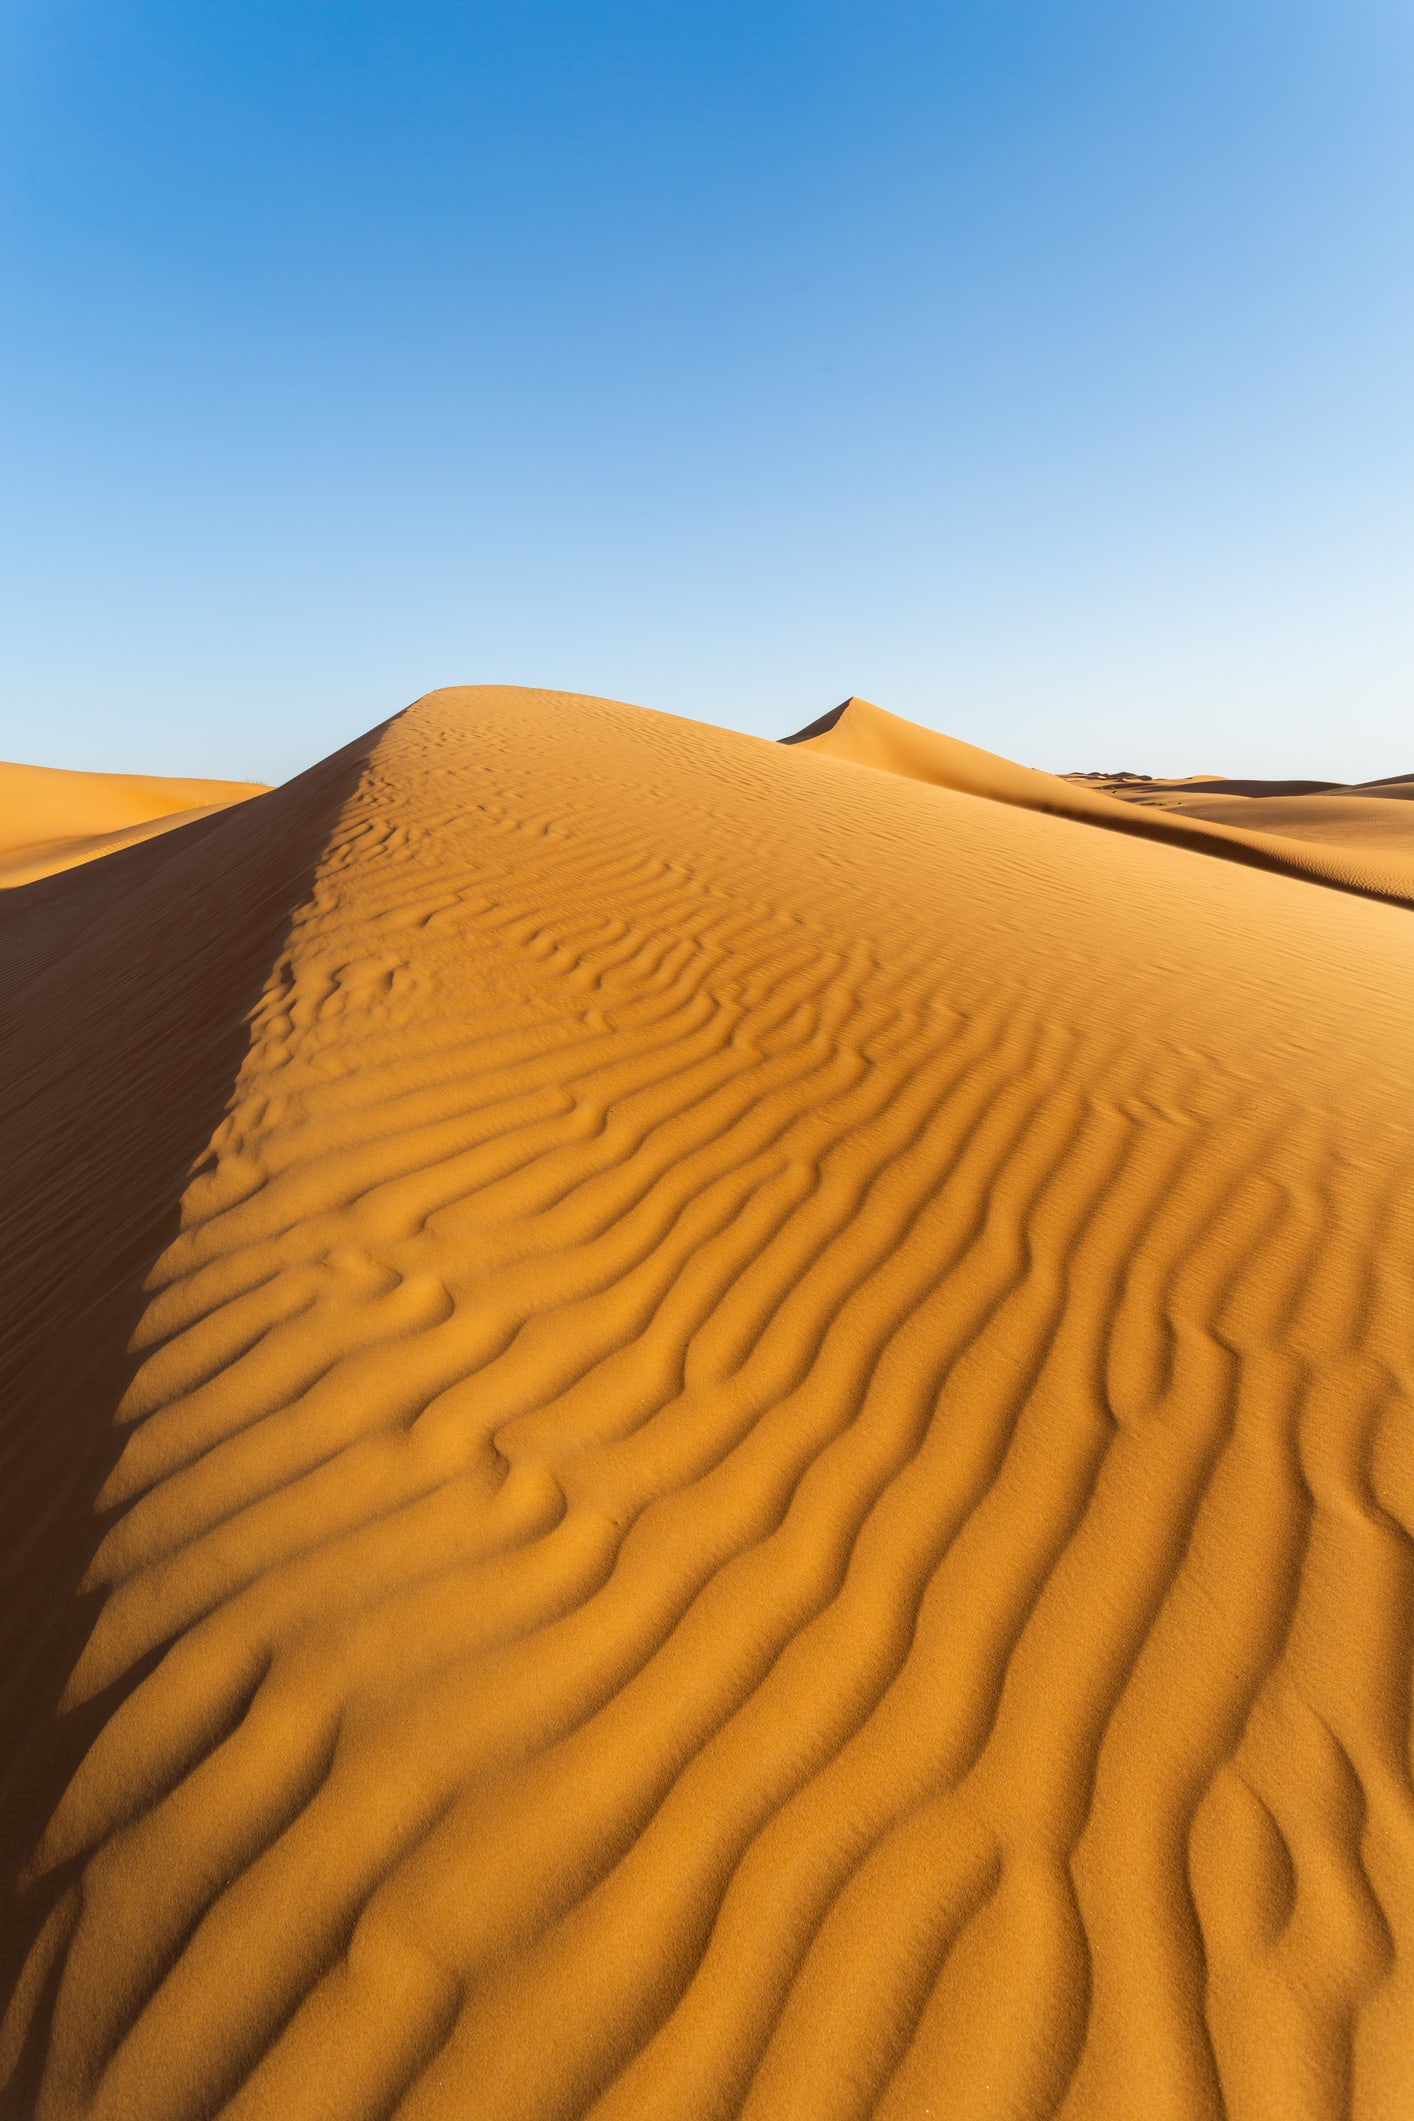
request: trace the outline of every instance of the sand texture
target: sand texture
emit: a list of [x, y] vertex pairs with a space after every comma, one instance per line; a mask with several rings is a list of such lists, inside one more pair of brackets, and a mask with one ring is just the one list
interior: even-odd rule
[[84, 863], [185, 824], [263, 792], [260, 784], [77, 772], [0, 762], [0, 888], [23, 884]]
[[1211, 777], [1174, 781], [1087, 775], [1070, 777], [1135, 806], [1183, 818], [1195, 818], [1270, 837], [1375, 850], [1394, 858], [1414, 878], [1414, 777], [1402, 776], [1362, 785], [1238, 781]]
[[[1134, 777], [1058, 776], [1019, 766], [1006, 759], [903, 720], [862, 699], [850, 699], [786, 743], [966, 793], [1115, 830], [1414, 905], [1414, 834], [1399, 811], [1393, 832], [1315, 830], [1295, 831], [1281, 821], [1298, 807], [1212, 797], [1247, 784], [1228, 782], [1136, 783]], [[1381, 784], [1379, 792], [1388, 796], [1393, 784]]]
[[2, 2044], [12, 2112], [46, 2121], [905, 2121], [1401, 2121], [1414, 2111], [1414, 1412], [1414, 933], [1391, 856], [1163, 816], [1012, 766], [852, 703], [830, 731], [780, 746], [600, 700], [488, 687], [435, 693], [301, 782], [8, 898], [0, 959], [18, 1007], [0, 1033], [7, 1549], [6, 1604], [26, 1768], [13, 1803], [15, 1984]]

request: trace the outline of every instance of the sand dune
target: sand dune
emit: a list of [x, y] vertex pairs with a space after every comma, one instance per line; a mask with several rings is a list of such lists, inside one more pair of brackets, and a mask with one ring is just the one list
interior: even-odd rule
[[1337, 831], [1315, 819], [1317, 829], [1294, 830], [1282, 820], [1300, 814], [1300, 805], [1233, 801], [1216, 794], [1239, 784], [1206, 782], [1201, 796], [1193, 783], [1136, 782], [1133, 776], [1057, 776], [1032, 769], [895, 717], [866, 700], [852, 698], [786, 741], [792, 745], [989, 799], [1083, 822], [1414, 905], [1414, 832], [1403, 824], [1403, 813], [1391, 812], [1396, 822], [1384, 830]]
[[1224, 779], [1210, 776], [1171, 782], [1131, 776], [1076, 775], [1069, 778], [1133, 805], [1288, 839], [1350, 847], [1374, 847], [1414, 870], [1414, 778], [1403, 776], [1358, 785]]
[[1150, 814], [855, 707], [816, 737], [782, 747], [599, 700], [491, 688], [435, 693], [323, 769], [200, 825], [9, 896], [0, 957], [24, 1006], [0, 1040], [11, 1166], [2, 1254], [11, 1510], [30, 1642], [31, 1773], [16, 1808], [18, 1975], [2, 2043], [13, 2111], [51, 2121], [656, 2118], [1391, 2121], [1414, 2110], [1414, 1848], [1409, 1631], [1414, 1608], [1414, 1226], [1409, 915], [1390, 879], [1296, 842]]
[[0, 762], [0, 888], [28, 883], [171, 830], [264, 791], [259, 784], [76, 772]]
[[1370, 844], [1414, 865], [1414, 806], [1399, 790], [1366, 794], [1307, 794], [1259, 799], [1235, 794], [1216, 793], [1178, 794], [1148, 800], [1162, 803], [1170, 813], [1254, 830], [1279, 837], [1347, 845]]
[[[1401, 795], [1311, 795], [1262, 800], [1257, 830], [1284, 838], [1344, 846], [1367, 845], [1391, 854], [1414, 870], [1414, 805]], [[1170, 804], [1174, 813], [1251, 830], [1254, 800], [1239, 795], [1180, 796]]]

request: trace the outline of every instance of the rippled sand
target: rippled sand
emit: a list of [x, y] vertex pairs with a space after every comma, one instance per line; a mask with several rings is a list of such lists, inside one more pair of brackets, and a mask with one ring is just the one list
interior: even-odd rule
[[1414, 936], [1401, 848], [1326, 846], [1143, 810], [928, 735], [857, 701], [817, 737], [783, 747], [596, 699], [486, 687], [437, 693], [289, 787], [6, 899], [0, 933], [11, 1020], [1, 1031], [8, 1692], [15, 1991], [2, 2043], [14, 2113], [121, 2121], [470, 2121], [815, 2121], [937, 2115], [965, 2121], [1391, 2121], [1414, 2112], [1414, 1841], [1410, 1690], [1414, 1579]]

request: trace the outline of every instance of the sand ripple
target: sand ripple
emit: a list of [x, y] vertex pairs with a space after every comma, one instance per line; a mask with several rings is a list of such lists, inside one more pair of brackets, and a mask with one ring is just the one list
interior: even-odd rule
[[493, 689], [433, 695], [388, 727], [343, 809], [255, 1013], [236, 1089], [152, 1278], [90, 1585], [103, 1601], [65, 1699], [116, 1702], [57, 1809], [31, 1875], [65, 1879], [11, 2008], [8, 2051], [37, 2057], [39, 2121], [447, 2117], [839, 2121], [860, 2117], [1392, 2117], [1414, 2111], [1414, 1846], [1410, 1706], [1414, 1509], [1409, 913], [1394, 905], [600, 701]]

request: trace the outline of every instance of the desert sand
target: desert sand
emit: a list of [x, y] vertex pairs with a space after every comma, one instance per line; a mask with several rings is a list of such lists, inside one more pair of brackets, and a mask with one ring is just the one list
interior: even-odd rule
[[1414, 775], [1403, 775], [1359, 785], [1242, 781], [1211, 776], [1168, 782], [1132, 776], [1117, 778], [1087, 774], [1072, 777], [1134, 805], [1285, 838], [1354, 847], [1362, 844], [1380, 848], [1414, 867]]
[[264, 791], [262, 784], [79, 772], [0, 762], [0, 888], [31, 882], [188, 823]]
[[1414, 2112], [1414, 1850], [1410, 1650], [1414, 1600], [1414, 1005], [1411, 850], [1387, 835], [1332, 840], [1139, 803], [935, 737], [859, 700], [780, 746], [595, 698], [484, 687], [435, 693], [299, 780], [0, 901], [4, 1571], [10, 2001], [0, 2052], [12, 2112], [46, 2121], [572, 2121], [905, 2121], [1395, 2121]]

